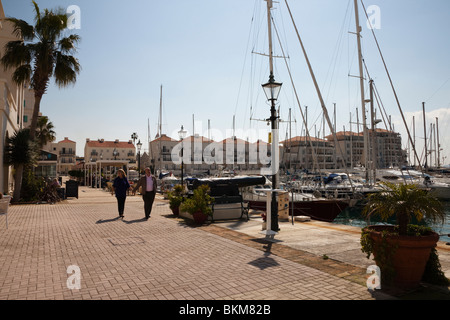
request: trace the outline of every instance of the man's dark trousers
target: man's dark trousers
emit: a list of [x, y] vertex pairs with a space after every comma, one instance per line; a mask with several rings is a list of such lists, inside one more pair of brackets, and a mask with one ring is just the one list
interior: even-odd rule
[[144, 206], [145, 218], [147, 219], [149, 218], [151, 213], [154, 200], [155, 196], [155, 192], [146, 192], [143, 196]]

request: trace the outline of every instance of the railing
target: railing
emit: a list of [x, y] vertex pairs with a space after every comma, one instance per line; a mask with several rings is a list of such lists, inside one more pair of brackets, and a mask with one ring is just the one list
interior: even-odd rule
[[[59, 155], [64, 156], [75, 156], [75, 151], [61, 151], [60, 150]], [[91, 155], [93, 155], [92, 152]]]

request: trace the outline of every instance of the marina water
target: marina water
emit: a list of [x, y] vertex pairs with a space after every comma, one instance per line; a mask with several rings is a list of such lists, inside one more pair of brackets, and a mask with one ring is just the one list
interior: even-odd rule
[[[364, 217], [361, 216], [362, 207], [350, 207], [346, 209], [335, 219], [333, 223], [338, 224], [345, 225], [349, 225], [363, 228], [369, 225], [379, 224], [383, 223], [381, 220], [374, 217], [368, 222]], [[446, 222], [442, 225], [434, 225], [429, 223], [423, 222], [418, 224], [425, 225], [430, 227], [436, 232], [441, 235], [446, 235], [440, 237], [440, 241], [450, 242], [450, 237], [447, 235], [450, 234], [450, 202], [443, 202], [446, 215]], [[387, 222], [391, 224], [395, 224], [395, 220]]]

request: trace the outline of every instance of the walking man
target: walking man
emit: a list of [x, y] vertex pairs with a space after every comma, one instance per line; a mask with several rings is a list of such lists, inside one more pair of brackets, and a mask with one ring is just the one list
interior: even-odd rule
[[145, 175], [139, 179], [138, 183], [134, 186], [133, 191], [134, 194], [139, 187], [141, 187], [141, 193], [143, 198], [144, 204], [145, 218], [147, 221], [150, 217], [153, 204], [156, 192], [157, 183], [155, 177], [151, 173], [150, 168], [145, 168]]

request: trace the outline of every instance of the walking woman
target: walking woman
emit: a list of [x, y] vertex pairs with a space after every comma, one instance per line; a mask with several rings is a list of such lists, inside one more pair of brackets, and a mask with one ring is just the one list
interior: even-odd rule
[[114, 180], [112, 187], [112, 195], [116, 194], [115, 195], [117, 199], [119, 216], [123, 219], [124, 215], [124, 210], [125, 202], [127, 194], [127, 190], [130, 189], [130, 185], [128, 181], [124, 170], [123, 169], [119, 169], [118, 171], [118, 175]]

